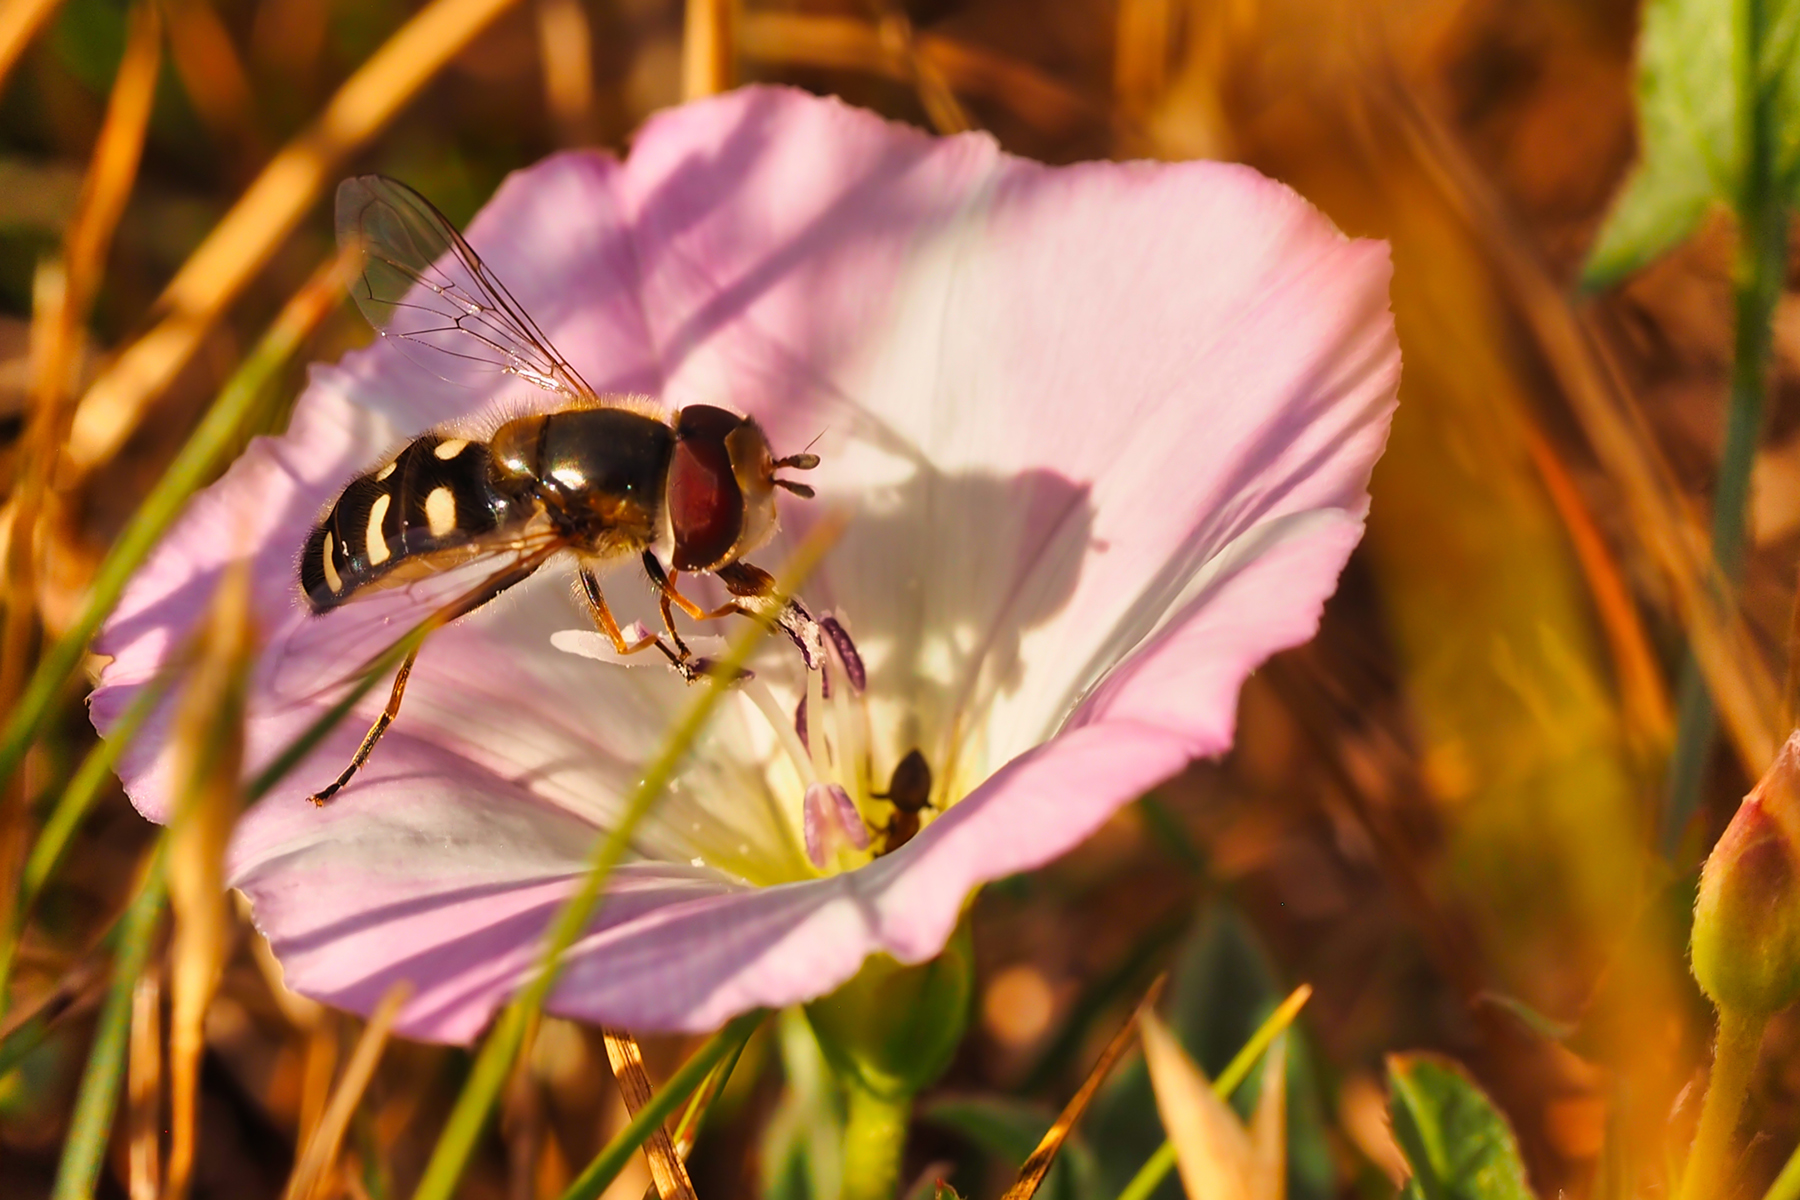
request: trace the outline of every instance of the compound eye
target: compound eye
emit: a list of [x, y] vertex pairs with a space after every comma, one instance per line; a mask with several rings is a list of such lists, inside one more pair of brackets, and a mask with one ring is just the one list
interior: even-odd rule
[[744, 502], [723, 437], [699, 436], [681, 437], [673, 449], [667, 487], [668, 504], [674, 540], [673, 567], [688, 571], [708, 571], [722, 564], [738, 541], [744, 525]]

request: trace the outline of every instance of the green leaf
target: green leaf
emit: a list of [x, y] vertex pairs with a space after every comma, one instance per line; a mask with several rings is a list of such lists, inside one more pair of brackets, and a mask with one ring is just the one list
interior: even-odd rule
[[[1691, 234], [1712, 204], [1739, 205], [1753, 176], [1771, 180], [1789, 204], [1800, 204], [1800, 0], [1649, 0], [1644, 9], [1637, 84], [1642, 156], [1606, 221], [1584, 273], [1584, 287], [1603, 287], [1646, 264]], [[1763, 137], [1756, 132], [1761, 121], [1768, 122]]]
[[1734, 66], [1734, 0], [1648, 0], [1643, 11], [1637, 82], [1641, 158], [1607, 218], [1584, 273], [1584, 287], [1604, 287], [1650, 262], [1690, 235], [1714, 202], [1731, 203], [1742, 174], [1743, 144]]
[[1532, 1200], [1515, 1137], [1506, 1120], [1456, 1064], [1429, 1055], [1396, 1055], [1389, 1058], [1390, 1113], [1395, 1135], [1414, 1173], [1407, 1195], [1426, 1200]]

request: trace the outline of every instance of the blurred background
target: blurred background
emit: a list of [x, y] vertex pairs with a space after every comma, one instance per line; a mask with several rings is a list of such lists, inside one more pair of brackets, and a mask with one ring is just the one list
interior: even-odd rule
[[[947, 1172], [965, 1193], [996, 1195], [1155, 975], [1170, 970], [1170, 1023], [1214, 1073], [1284, 994], [1314, 986], [1289, 1063], [1292, 1196], [1393, 1196], [1398, 1158], [1384, 1120], [1384, 1055], [1429, 1048], [1462, 1060], [1512, 1120], [1539, 1194], [1660, 1193], [1660, 1146], [1706, 1056], [1711, 1020], [1683, 965], [1695, 865], [1779, 740], [1800, 541], [1800, 257], [1790, 255], [1749, 507], [1747, 567], [1735, 602], [1717, 602], [1704, 568], [1733, 349], [1729, 218], [1609, 291], [1582, 295], [1575, 281], [1637, 148], [1631, 66], [1639, 13], [1626, 0], [549, 0], [162, 0], [153, 19], [122, 0], [0, 2], [0, 477], [12, 480], [8, 530], [25, 502], [39, 506], [41, 564], [24, 576], [40, 630], [8, 628], [9, 647], [66, 630], [102, 555], [219, 390], [284, 306], [304, 336], [252, 421], [276, 429], [308, 359], [331, 359], [371, 336], [352, 308], [308, 281], [331, 254], [330, 190], [343, 174], [376, 170], [409, 181], [461, 225], [507, 173], [563, 146], [625, 149], [651, 111], [741, 81], [785, 81], [943, 132], [982, 128], [1012, 152], [1044, 160], [1210, 157], [1242, 161], [1292, 185], [1349, 233], [1391, 240], [1405, 380], [1368, 530], [1315, 643], [1274, 660], [1244, 689], [1237, 749], [1135, 804], [1067, 860], [988, 888], [974, 908], [978, 1008], [958, 1060], [918, 1112], [905, 1177]], [[34, 910], [12, 978], [12, 1011], [54, 1018], [48, 1039], [0, 1079], [0, 1196], [48, 1196], [103, 982], [91, 946], [118, 911], [153, 831], [109, 783]], [[278, 1197], [359, 1023], [288, 994], [241, 918], [222, 988], [207, 1017], [196, 1196]], [[695, 1153], [700, 1195], [829, 1196], [835, 1101], [804, 1026], [783, 1020], [757, 1034]], [[554, 1197], [625, 1118], [595, 1031], [547, 1019], [464, 1186], [467, 1196]], [[458, 1050], [393, 1043], [360, 1107], [328, 1195], [406, 1195], [470, 1059]], [[1141, 1062], [1112, 1076], [1049, 1185], [1058, 1196], [1112, 1198], [1162, 1139]], [[142, 153], [109, 246], [63, 249], [115, 86], [133, 65], [153, 73]], [[1751, 1094], [1752, 1178], [1767, 1181], [1800, 1132], [1800, 1025], [1777, 1020]], [[1677, 681], [1693, 668], [1713, 683], [1723, 717], [1700, 767], [1697, 813], [1664, 833]], [[48, 449], [32, 441], [34, 317], [75, 294], [92, 310], [61, 347], [64, 410]], [[31, 795], [54, 793], [92, 742], [76, 682], [31, 761]], [[99, 1194], [129, 1194], [125, 1105]], [[687, 1047], [649, 1041], [650, 1074], [663, 1078]], [[635, 1167], [607, 1195], [638, 1200], [648, 1177]]]

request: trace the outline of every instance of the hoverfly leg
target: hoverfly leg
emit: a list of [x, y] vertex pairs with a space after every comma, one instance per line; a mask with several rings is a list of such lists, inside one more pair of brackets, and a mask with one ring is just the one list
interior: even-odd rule
[[349, 764], [331, 784], [307, 798], [314, 806], [323, 807], [341, 790], [366, 763], [377, 743], [397, 716], [409, 677], [419, 652], [416, 647], [403, 661], [396, 674], [387, 703], [359, 746]]
[[[385, 707], [363, 740], [348, 766], [329, 786], [308, 797], [311, 803], [321, 807], [333, 798], [367, 762], [374, 748], [397, 716], [411, 671], [422, 647], [415, 647], [406, 657], [398, 669]], [[533, 574], [557, 548], [553, 546], [536, 552], [485, 580], [476, 587], [434, 614], [432, 627], [439, 627], [478, 609]]]
[[596, 624], [613, 644], [615, 651], [621, 655], [630, 655], [652, 647], [659, 649], [679, 670], [689, 656], [684, 645], [679, 656], [665, 644], [659, 636], [652, 634], [633, 642], [627, 642], [605, 599], [598, 580], [589, 568], [583, 567], [579, 573], [583, 597]]
[[[671, 607], [672, 600], [679, 598], [673, 587], [672, 578], [669, 586], [661, 591], [659, 597], [659, 609], [666, 631], [685, 662], [691, 655], [691, 651], [679, 634], [674, 625]], [[684, 602], [683, 609], [687, 612], [687, 606]]]
[[774, 602], [776, 586], [774, 576], [750, 563], [738, 561], [719, 568], [716, 573], [729, 592], [743, 602], [735, 606], [739, 612], [771, 621], [789, 637], [799, 649], [808, 669], [818, 669], [824, 662], [823, 637], [820, 626], [807, 609], [794, 597], [777, 606]]

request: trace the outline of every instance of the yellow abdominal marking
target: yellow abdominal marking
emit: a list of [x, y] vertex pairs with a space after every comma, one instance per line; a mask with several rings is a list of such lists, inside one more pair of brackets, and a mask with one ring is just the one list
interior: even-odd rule
[[384, 494], [377, 497], [371, 508], [365, 535], [365, 548], [370, 565], [378, 565], [386, 561], [391, 555], [381, 528], [384, 519], [391, 502], [390, 496]]
[[331, 592], [335, 594], [342, 590], [343, 582], [333, 562], [335, 545], [333, 535], [328, 531], [324, 538], [321, 555], [324, 577]]
[[433, 448], [433, 453], [436, 458], [447, 461], [457, 457], [469, 443], [463, 439], [451, 439], [440, 443]]
[[434, 538], [443, 537], [455, 529], [457, 522], [457, 507], [453, 491], [445, 485], [432, 490], [425, 499], [425, 511], [430, 533]]
[[373, 478], [377, 481], [383, 481], [390, 477], [396, 469], [398, 464], [398, 460], [389, 463], [377, 472]]

